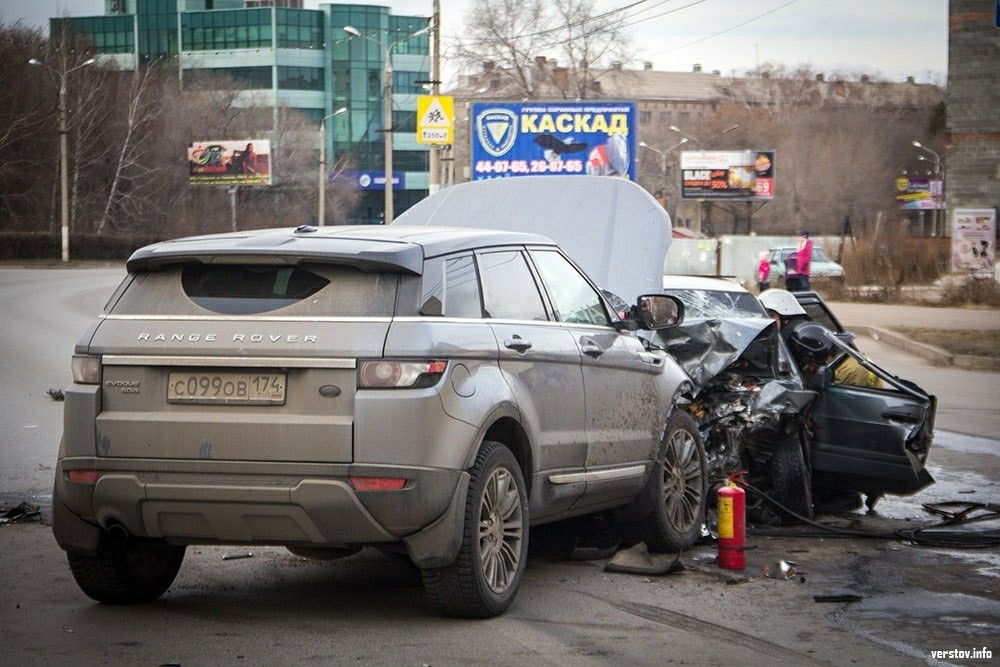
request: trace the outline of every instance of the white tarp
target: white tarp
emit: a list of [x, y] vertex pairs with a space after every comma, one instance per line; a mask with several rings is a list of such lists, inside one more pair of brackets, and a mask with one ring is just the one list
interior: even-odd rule
[[662, 293], [662, 277], [665, 257], [671, 240], [670, 216], [649, 193], [633, 182], [618, 178], [576, 175], [497, 179], [465, 183], [446, 188], [423, 200], [398, 217], [393, 224], [465, 227], [536, 233], [552, 238], [586, 271], [599, 287], [609, 290], [632, 304], [640, 294]]

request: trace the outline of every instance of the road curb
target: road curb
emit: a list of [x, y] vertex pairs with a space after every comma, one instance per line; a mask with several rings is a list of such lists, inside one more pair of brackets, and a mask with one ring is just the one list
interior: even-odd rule
[[914, 355], [922, 357], [935, 366], [954, 366], [968, 370], [989, 371], [1000, 371], [1000, 359], [989, 357], [966, 355], [957, 355], [935, 346], [915, 341], [893, 331], [879, 327], [863, 325], [847, 325], [847, 329], [855, 333], [869, 336], [875, 340], [885, 343]]

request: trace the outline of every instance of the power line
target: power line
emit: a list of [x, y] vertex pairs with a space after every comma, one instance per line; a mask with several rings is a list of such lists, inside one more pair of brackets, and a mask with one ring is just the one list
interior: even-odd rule
[[790, 0], [789, 2], [761, 14], [739, 24], [730, 27], [718, 32], [676, 47], [652, 54], [653, 55], [661, 55], [672, 52], [700, 43], [742, 27], [776, 12], [798, 2], [798, 0]]

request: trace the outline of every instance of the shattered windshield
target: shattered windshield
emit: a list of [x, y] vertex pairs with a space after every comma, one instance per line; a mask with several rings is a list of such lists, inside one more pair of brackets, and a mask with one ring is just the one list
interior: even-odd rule
[[767, 314], [755, 297], [748, 292], [736, 292], [708, 290], [671, 290], [667, 292], [680, 299], [685, 306], [684, 319], [696, 318], [700, 319], [721, 318], [766, 318]]

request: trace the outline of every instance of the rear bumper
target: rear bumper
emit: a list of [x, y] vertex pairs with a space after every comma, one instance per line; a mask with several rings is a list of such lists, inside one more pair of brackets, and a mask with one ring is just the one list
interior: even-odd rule
[[[453, 517], [456, 493], [464, 498], [468, 476], [463, 471], [406, 467], [335, 465], [248, 464], [219, 461], [175, 461], [79, 457], [61, 460], [56, 470], [53, 531], [63, 550], [89, 552], [97, 545], [93, 533], [117, 524], [138, 537], [161, 538], [176, 544], [245, 544], [296, 545], [314, 547], [346, 547], [402, 541], [435, 524], [435, 534], [444, 535], [463, 517]], [[350, 476], [400, 477], [409, 480], [403, 490], [356, 492], [349, 482]], [[72, 469], [98, 469], [97, 484], [70, 483], [64, 471]], [[443, 545], [429, 544], [426, 549], [449, 551]]]

